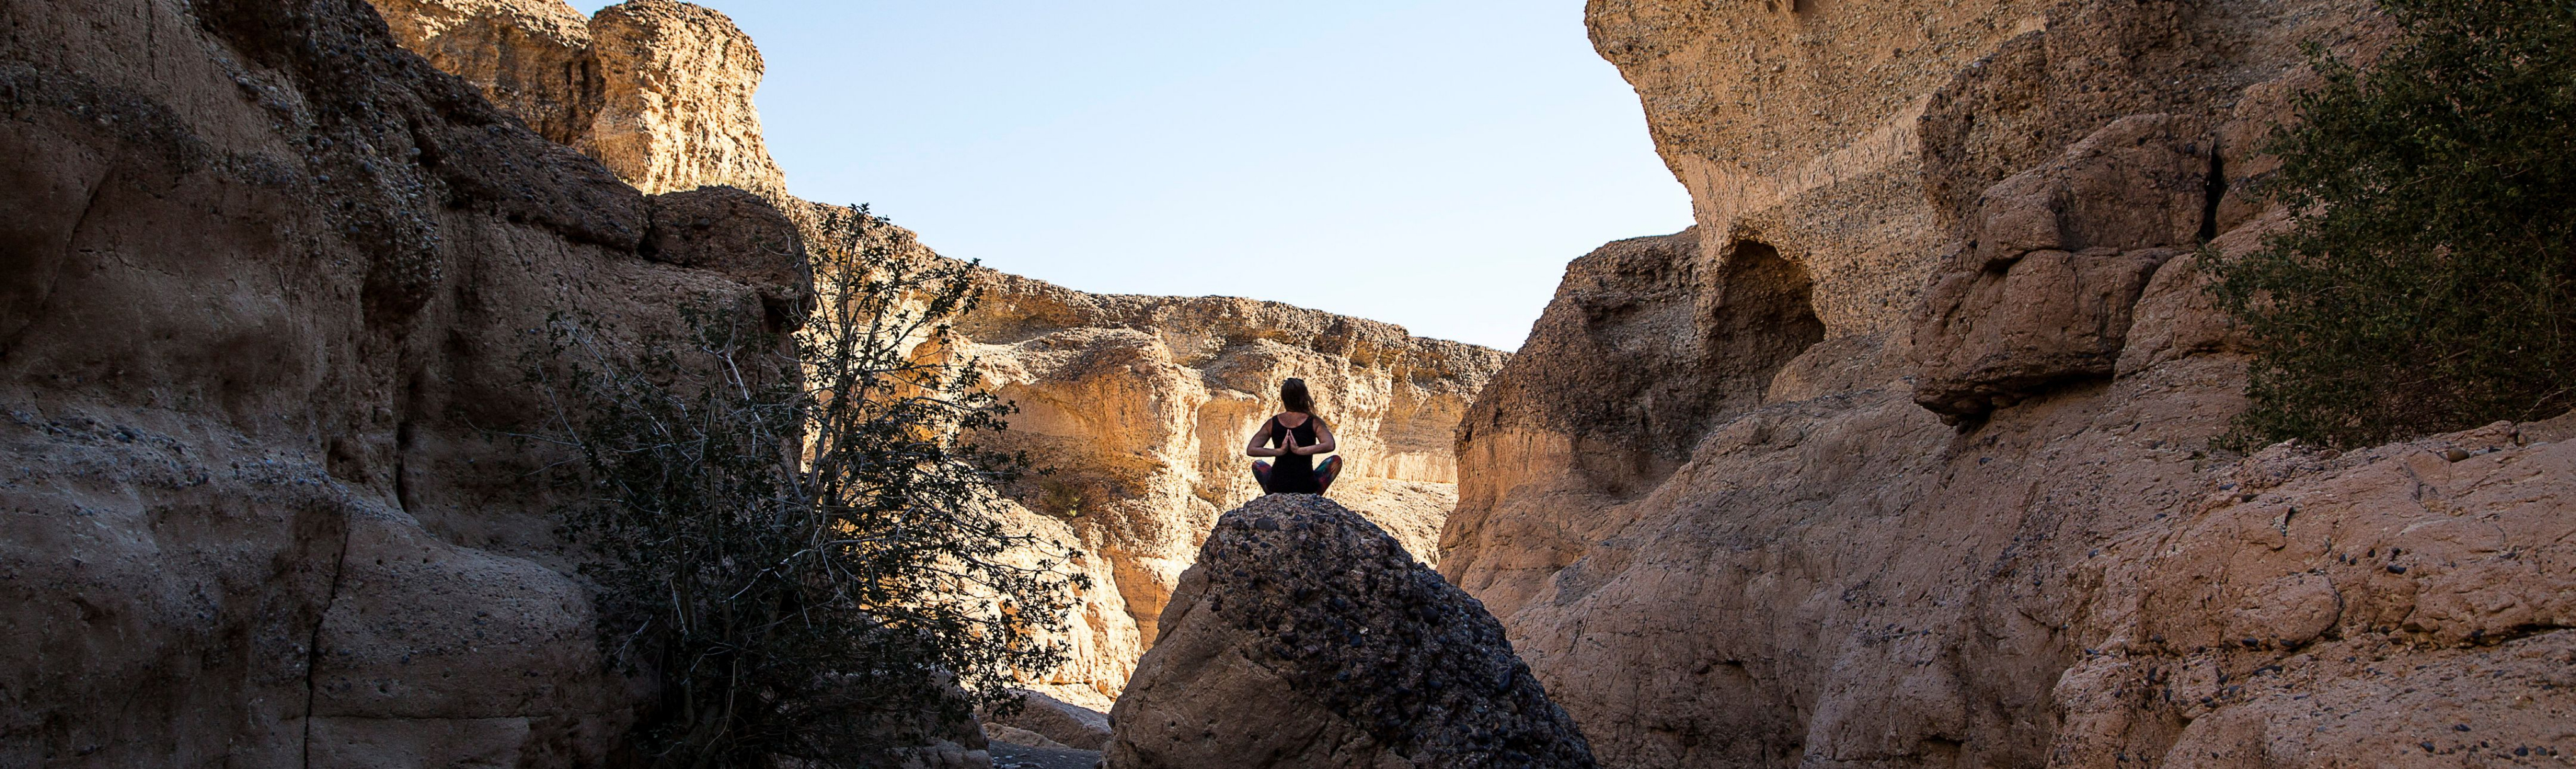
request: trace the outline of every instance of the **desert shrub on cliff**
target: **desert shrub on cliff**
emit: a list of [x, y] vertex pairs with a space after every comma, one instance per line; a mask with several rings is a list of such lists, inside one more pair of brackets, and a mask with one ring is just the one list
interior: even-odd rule
[[[646, 341], [640, 360], [614, 356], [598, 323], [558, 321], [544, 383], [564, 395], [560, 441], [580, 456], [572, 476], [588, 488], [589, 502], [568, 513], [569, 533], [595, 551], [584, 573], [597, 583], [610, 652], [658, 681], [662, 699], [639, 732], [643, 750], [662, 766], [767, 768], [782, 758], [861, 766], [965, 728], [971, 707], [1004, 702], [1015, 673], [1052, 669], [1064, 653], [1037, 635], [1055, 631], [1079, 579], [1048, 561], [1007, 555], [1032, 543], [997, 516], [995, 488], [1018, 472], [1020, 462], [961, 442], [978, 431], [1000, 430], [1009, 407], [978, 388], [973, 369], [914, 352], [973, 302], [966, 267], [890, 246], [887, 239], [861, 237], [814, 252], [819, 301], [791, 340], [755, 327], [759, 313], [690, 309], [687, 338]], [[885, 226], [861, 212], [858, 227]], [[714, 372], [710, 382], [676, 372]]]
[[2380, 0], [2404, 36], [2376, 65], [2365, 70], [2312, 51], [2326, 84], [2300, 98], [2298, 123], [2276, 129], [2266, 149], [2284, 163], [2265, 191], [2296, 212], [2295, 228], [2268, 241], [2265, 249], [2219, 268], [2217, 294], [2258, 343], [2249, 389], [2252, 404], [2228, 437], [2238, 447], [2292, 438], [2343, 447], [2469, 427], [2493, 420], [2543, 418], [2576, 405], [2576, 210], [2576, 3], [2565, 0]]

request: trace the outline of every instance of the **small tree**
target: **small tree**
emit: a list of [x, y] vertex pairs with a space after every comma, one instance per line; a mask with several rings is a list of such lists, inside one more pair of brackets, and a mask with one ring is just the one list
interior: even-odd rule
[[2257, 347], [2248, 393], [2251, 403], [2226, 440], [2239, 448], [2292, 438], [2334, 446], [2363, 445], [2505, 419], [2534, 419], [2576, 407], [2576, 217], [2576, 5], [2572, 0], [2380, 0], [2404, 38], [2367, 72], [2311, 49], [2326, 85], [2298, 100], [2299, 123], [2277, 128], [2266, 148], [2284, 164], [2264, 190], [2296, 213], [2294, 227], [2244, 258], [2217, 266], [2216, 295], [2249, 332]]
[[[790, 344], [750, 326], [760, 313], [684, 309], [688, 336], [627, 361], [612, 353], [595, 324], [557, 320], [554, 339], [567, 412], [556, 440], [577, 450], [588, 500], [569, 514], [568, 533], [595, 551], [583, 572], [596, 582], [612, 652], [659, 678], [661, 705], [638, 734], [657, 766], [766, 767], [781, 758], [865, 765], [965, 724], [972, 707], [1011, 701], [1004, 687], [1018, 673], [1044, 671], [1062, 662], [1062, 648], [1035, 639], [1060, 628], [1071, 591], [1082, 583], [1048, 559], [1012, 558], [1015, 547], [1068, 552], [1012, 533], [997, 513], [997, 485], [1013, 478], [1023, 463], [961, 442], [976, 431], [1000, 430], [1009, 407], [981, 389], [972, 367], [912, 355], [920, 343], [945, 336], [948, 321], [971, 307], [970, 266], [943, 261], [876, 231], [893, 229], [861, 209], [850, 209], [846, 242], [815, 245], [813, 256], [820, 300]], [[681, 378], [680, 371], [713, 372], [712, 382]]]

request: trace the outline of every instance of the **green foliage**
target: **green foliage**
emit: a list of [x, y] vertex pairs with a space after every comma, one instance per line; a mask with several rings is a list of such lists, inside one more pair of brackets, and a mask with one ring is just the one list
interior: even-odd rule
[[2376, 65], [2364, 71], [2312, 49], [2324, 86], [2300, 98], [2298, 124], [2277, 128], [2265, 149], [2284, 163], [2263, 190], [2298, 214], [2293, 229], [2268, 241], [2264, 250], [2218, 267], [2215, 293], [2257, 342], [2248, 411], [2238, 419], [2227, 443], [2241, 448], [2286, 439], [2346, 447], [2474, 426], [2497, 419], [2541, 419], [2576, 404], [2576, 160], [2576, 0], [2380, 0], [2405, 35]]
[[[558, 319], [548, 385], [563, 396], [560, 442], [578, 452], [577, 477], [590, 499], [569, 513], [568, 533], [595, 551], [583, 572], [596, 583], [611, 652], [659, 680], [661, 704], [640, 732], [644, 750], [661, 767], [768, 767], [781, 758], [864, 766], [961, 724], [977, 703], [1008, 703], [1007, 683], [1061, 663], [1062, 648], [1035, 640], [1039, 632], [1060, 630], [1072, 589], [1082, 584], [1053, 561], [1015, 562], [1005, 551], [1026, 547], [1068, 552], [1012, 534], [996, 514], [997, 489], [1024, 464], [963, 442], [979, 431], [1000, 430], [1010, 408], [979, 388], [973, 368], [914, 353], [973, 303], [967, 266], [943, 262], [863, 232], [846, 242], [813, 249], [820, 301], [792, 340], [759, 330], [753, 307], [685, 309], [687, 337], [619, 346], [595, 323]], [[854, 219], [862, 229], [886, 226], [860, 209]]]

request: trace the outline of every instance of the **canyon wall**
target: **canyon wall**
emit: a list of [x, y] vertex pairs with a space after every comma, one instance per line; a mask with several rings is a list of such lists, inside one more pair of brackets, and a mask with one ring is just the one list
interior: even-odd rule
[[1593, 0], [1587, 15], [1596, 46], [1637, 88], [1659, 152], [1693, 194], [1697, 226], [1681, 234], [1616, 242], [1576, 261], [1529, 341], [1479, 397], [1460, 428], [1461, 500], [1443, 533], [1442, 572], [1491, 607], [1551, 694], [1577, 719], [1605, 764], [1625, 766], [2484, 766], [2556, 764], [2576, 749], [2568, 586], [2576, 576], [2576, 493], [2565, 417], [2343, 453], [2277, 445], [2247, 458], [2208, 445], [2243, 404], [2244, 344], [2206, 298], [2199, 259], [2244, 254], [2286, 219], [2244, 192], [2270, 165], [2252, 148], [2312, 77], [2296, 49], [2305, 40], [2366, 59], [2387, 37], [2367, 3], [2338, 0], [2088, 0], [1920, 2]]
[[[1029, 454], [1049, 474], [1015, 489], [1022, 532], [1087, 550], [1073, 565], [1093, 580], [1071, 622], [1072, 663], [1044, 677], [1046, 692], [1105, 710], [1153, 635], [1154, 620], [1218, 514], [1258, 494], [1240, 445], [1276, 407], [1276, 389], [1287, 376], [1308, 378], [1349, 462], [1333, 494], [1370, 515], [1425, 561], [1435, 559], [1438, 531], [1454, 502], [1453, 432], [1469, 401], [1507, 356], [1487, 348], [1410, 336], [1400, 327], [1273, 303], [1222, 297], [1186, 298], [1089, 294], [987, 269], [975, 277], [982, 301], [934, 351], [976, 362], [997, 392], [1022, 408], [998, 442]], [[813, 248], [928, 253], [908, 230], [863, 221], [860, 211], [793, 198], [766, 150], [752, 99], [764, 70], [752, 41], [719, 12], [670, 0], [632, 0], [585, 18], [561, 0], [373, 0], [403, 44], [473, 84], [555, 142], [581, 150], [647, 193], [723, 184], [754, 192], [788, 214]]]
[[[603, 658], [591, 603], [556, 532], [566, 503], [541, 470], [565, 457], [507, 436], [546, 430], [559, 407], [528, 381], [552, 312], [595, 317], [611, 356], [683, 329], [677, 306], [705, 302], [722, 318], [764, 323], [769, 299], [811, 291], [795, 229], [764, 205], [722, 217], [724, 190], [645, 196], [594, 161], [531, 132], [462, 82], [397, 47], [376, 15], [355, 0], [227, 1], [70, 0], [0, 5], [0, 206], [0, 544], [0, 579], [17, 597], [0, 608], [0, 764], [15, 766], [595, 766], [617, 761], [624, 731], [653, 691]], [[771, 249], [703, 254], [716, 242], [767, 242]]]

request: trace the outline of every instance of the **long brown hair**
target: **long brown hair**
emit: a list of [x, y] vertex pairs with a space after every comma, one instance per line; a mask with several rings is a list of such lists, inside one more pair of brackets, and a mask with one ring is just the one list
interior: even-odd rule
[[1280, 397], [1285, 411], [1306, 414], [1311, 417], [1316, 416], [1311, 396], [1305, 381], [1301, 378], [1292, 377], [1285, 379], [1280, 388]]

